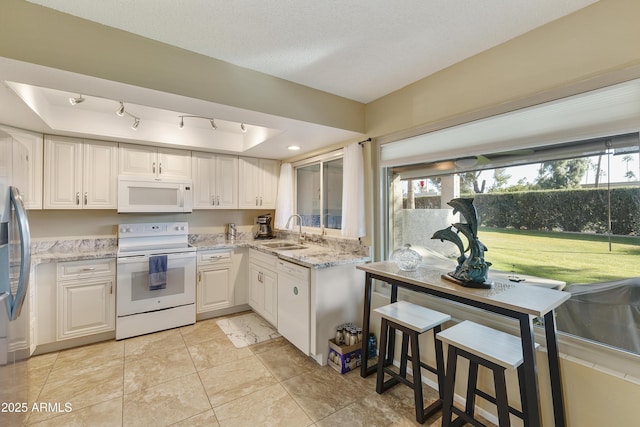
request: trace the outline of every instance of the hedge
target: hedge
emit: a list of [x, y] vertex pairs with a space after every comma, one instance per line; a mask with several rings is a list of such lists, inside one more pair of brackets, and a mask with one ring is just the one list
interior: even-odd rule
[[[608, 233], [608, 189], [576, 189], [574, 190], [552, 190], [500, 193], [488, 193], [476, 194], [472, 196], [480, 217], [480, 224], [489, 227], [555, 231]], [[638, 188], [611, 188], [611, 205], [612, 233], [618, 235], [640, 236], [640, 192]], [[440, 209], [440, 196], [415, 196], [415, 209]]]

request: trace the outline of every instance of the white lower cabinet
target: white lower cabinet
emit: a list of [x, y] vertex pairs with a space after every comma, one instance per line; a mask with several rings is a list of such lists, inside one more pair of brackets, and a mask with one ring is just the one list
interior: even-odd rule
[[277, 327], [278, 323], [278, 285], [277, 266], [278, 258], [272, 255], [266, 254], [256, 250], [250, 249], [249, 262], [249, 304], [253, 310], [273, 325]]
[[57, 340], [61, 340], [115, 330], [115, 259], [106, 259], [104, 260], [95, 260], [63, 262], [57, 264]]
[[232, 279], [232, 251], [205, 251], [198, 253], [197, 268], [197, 296], [196, 313], [202, 313], [234, 306], [234, 282]]
[[196, 320], [202, 320], [238, 312], [248, 310], [248, 249], [239, 247], [232, 249], [212, 249], [198, 250], [196, 286]]

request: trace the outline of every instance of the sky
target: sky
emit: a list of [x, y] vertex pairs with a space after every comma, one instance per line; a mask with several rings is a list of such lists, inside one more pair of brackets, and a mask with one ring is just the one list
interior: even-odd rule
[[[602, 173], [600, 183], [607, 183], [607, 177], [610, 177], [612, 183], [621, 182], [628, 182], [629, 180], [625, 175], [628, 170], [634, 172], [637, 181], [640, 177], [640, 162], [638, 153], [630, 154], [632, 160], [627, 163], [623, 159], [623, 155], [610, 156], [610, 168], [607, 162], [606, 156], [602, 158], [601, 167]], [[511, 184], [517, 184], [520, 179], [526, 178], [528, 183], [532, 183], [537, 176], [540, 164], [533, 164], [529, 165], [509, 167], [506, 172], [512, 177], [507, 181]], [[596, 172], [592, 170], [588, 170], [583, 179], [581, 184], [594, 184]], [[482, 172], [480, 180], [486, 179], [488, 188], [493, 182], [493, 170]], [[597, 156], [590, 158], [593, 165], [597, 164]]]
[[[608, 165], [606, 157], [602, 157], [601, 168], [601, 184], [606, 184], [609, 176], [612, 183], [630, 182], [625, 175], [628, 170], [635, 174], [635, 182], [640, 181], [640, 156], [637, 152], [630, 155], [632, 160], [627, 163], [623, 159], [625, 155], [616, 155], [610, 156], [610, 165]], [[507, 167], [507, 174], [511, 175], [507, 185], [516, 185], [520, 179], [526, 178], [528, 183], [532, 183], [538, 175], [540, 163], [527, 165]], [[494, 184], [493, 174], [493, 170], [482, 171], [478, 181], [486, 180], [486, 188], [490, 188]], [[595, 183], [595, 171], [589, 169], [582, 180], [583, 185]], [[415, 180], [416, 192], [420, 191], [418, 187], [420, 182], [423, 181], [426, 186], [425, 191], [438, 191], [428, 180]], [[597, 164], [597, 156], [590, 158], [592, 165]], [[406, 193], [406, 186], [402, 191]]]

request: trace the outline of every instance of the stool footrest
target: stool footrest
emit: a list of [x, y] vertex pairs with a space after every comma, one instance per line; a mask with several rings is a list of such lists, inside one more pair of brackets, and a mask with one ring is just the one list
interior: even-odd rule
[[477, 427], [488, 427], [487, 425], [477, 420], [462, 410], [456, 407], [451, 408], [451, 412], [456, 414], [459, 417], [451, 422], [451, 427], [458, 426], [464, 426], [467, 422]]
[[[420, 363], [421, 368], [423, 368], [434, 374], [438, 374], [438, 369], [424, 362], [420, 361], [419, 363]], [[413, 361], [412, 356], [409, 355], [405, 358], [409, 361]]]
[[[481, 390], [476, 388], [475, 390], [475, 394], [480, 397], [496, 405], [497, 401], [495, 397]], [[524, 415], [521, 411], [516, 408], [510, 406], [508, 407], [509, 411], [509, 412], [522, 419], [524, 419]]]

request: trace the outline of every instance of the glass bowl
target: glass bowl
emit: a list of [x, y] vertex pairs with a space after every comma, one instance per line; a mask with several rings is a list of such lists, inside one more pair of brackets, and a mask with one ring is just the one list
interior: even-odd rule
[[412, 249], [410, 244], [406, 244], [401, 248], [399, 248], [393, 251], [391, 255], [391, 259], [401, 270], [406, 271], [415, 271], [418, 267], [422, 260], [422, 256], [416, 251]]

